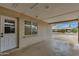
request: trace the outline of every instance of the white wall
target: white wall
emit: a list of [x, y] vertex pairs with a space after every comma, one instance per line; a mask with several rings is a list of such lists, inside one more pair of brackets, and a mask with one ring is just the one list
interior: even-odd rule
[[[19, 47], [22, 48], [26, 47], [41, 41], [44, 40], [50, 39], [51, 35], [50, 33], [51, 33], [50, 29], [51, 31], [51, 26], [48, 24], [39, 20], [37, 20], [38, 25], [38, 34], [34, 35], [24, 35], [24, 20], [29, 20], [27, 19], [20, 19], [19, 23], [20, 29], [20, 34], [19, 38], [20, 36], [19, 43]], [[33, 21], [34, 21], [34, 20], [30, 20]], [[36, 20], [35, 20], [35, 21], [36, 21]]]

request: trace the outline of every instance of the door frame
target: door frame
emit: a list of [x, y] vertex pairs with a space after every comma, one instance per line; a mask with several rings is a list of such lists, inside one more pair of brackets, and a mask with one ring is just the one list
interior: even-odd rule
[[[1, 19], [1, 16], [3, 16], [3, 17], [11, 17], [11, 18], [15, 18], [17, 22], [17, 25], [16, 28], [18, 29], [16, 30], [17, 33], [16, 33], [16, 41], [18, 42], [16, 43], [16, 47], [2, 52], [4, 52], [10, 51], [14, 49], [16, 49], [19, 48], [19, 21], [20, 20], [19, 17], [4, 16], [2, 15], [0, 16]], [[0, 21], [1, 21], [1, 20]], [[1, 24], [1, 23], [0, 23]], [[0, 39], [1, 40], [1, 39]], [[1, 42], [1, 41], [0, 41]], [[1, 48], [1, 47], [0, 48]]]
[[19, 37], [20, 33], [18, 32], [20, 31], [19, 27], [20, 29], [19, 24], [19, 19], [20, 21], [19, 17], [16, 17], [17, 23], [17, 47], [15, 48], [19, 48]]

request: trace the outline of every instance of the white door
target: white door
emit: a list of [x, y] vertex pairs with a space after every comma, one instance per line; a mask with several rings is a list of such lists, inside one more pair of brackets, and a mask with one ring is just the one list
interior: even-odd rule
[[1, 31], [0, 35], [1, 45], [1, 52], [11, 49], [18, 47], [17, 46], [17, 19], [9, 17], [3, 16], [1, 16], [1, 26], [0, 26], [1, 28], [0, 33]]

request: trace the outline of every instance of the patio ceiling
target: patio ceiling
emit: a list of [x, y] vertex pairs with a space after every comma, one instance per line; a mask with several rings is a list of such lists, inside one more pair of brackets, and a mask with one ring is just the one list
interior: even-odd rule
[[35, 17], [48, 23], [56, 22], [70, 20], [74, 19], [79, 18], [79, 4], [75, 3], [77, 4], [71, 4], [73, 3], [70, 4], [66, 3], [60, 4], [62, 3], [58, 4], [60, 3], [22, 3], [24, 4], [20, 3], [16, 4], [17, 3], [2, 3], [4, 4], [0, 4], [0, 6], [1, 6], [14, 10], [18, 12], [23, 13], [30, 16]]

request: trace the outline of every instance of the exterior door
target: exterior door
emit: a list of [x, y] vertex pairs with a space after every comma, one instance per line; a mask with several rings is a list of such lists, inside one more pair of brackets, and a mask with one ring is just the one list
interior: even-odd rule
[[17, 47], [17, 19], [9, 17], [3, 16], [1, 16], [1, 27], [0, 25], [1, 29], [0, 32], [1, 30], [0, 37], [1, 43], [1, 47], [0, 51], [2, 52], [7, 50], [12, 49]]

